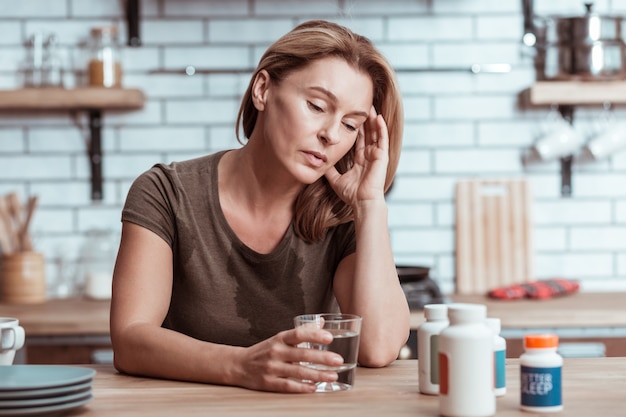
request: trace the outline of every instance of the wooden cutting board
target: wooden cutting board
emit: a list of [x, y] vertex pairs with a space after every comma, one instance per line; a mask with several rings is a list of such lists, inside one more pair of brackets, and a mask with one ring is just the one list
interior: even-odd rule
[[529, 183], [524, 179], [482, 179], [459, 180], [456, 187], [456, 294], [484, 294], [493, 288], [534, 281], [531, 205], [532, 198]]

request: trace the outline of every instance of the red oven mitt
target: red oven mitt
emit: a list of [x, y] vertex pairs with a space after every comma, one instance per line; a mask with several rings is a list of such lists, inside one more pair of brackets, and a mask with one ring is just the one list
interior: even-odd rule
[[578, 281], [561, 278], [555, 278], [551, 279], [546, 279], [524, 284], [520, 284], [497, 288], [489, 291], [488, 296], [496, 299], [511, 300], [524, 298], [537, 299], [548, 299], [577, 292], [580, 286]]

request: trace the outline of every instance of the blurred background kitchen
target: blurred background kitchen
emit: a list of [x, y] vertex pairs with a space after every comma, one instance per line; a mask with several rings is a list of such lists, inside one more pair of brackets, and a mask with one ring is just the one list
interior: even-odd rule
[[[28, 78], [36, 42], [48, 47], [53, 72], [47, 82], [71, 90], [89, 83], [88, 63], [93, 56], [93, 27], [117, 27], [121, 84], [124, 90], [137, 90], [146, 98], [135, 108], [103, 108], [95, 115], [80, 109], [54, 109], [54, 102], [41, 109], [15, 110], [6, 102], [0, 105], [0, 194], [17, 193], [23, 202], [35, 194], [39, 201], [30, 226], [34, 248], [44, 254], [49, 295], [60, 297], [85, 292], [82, 269], [90, 256], [113, 257], [119, 237], [121, 208], [132, 180], [155, 163], [186, 159], [236, 146], [233, 121], [252, 69], [267, 46], [301, 21], [318, 18], [335, 21], [371, 38], [397, 69], [404, 99], [406, 120], [402, 156], [395, 184], [388, 196], [390, 230], [397, 264], [426, 266], [444, 293], [455, 292], [456, 247], [455, 188], [460, 180], [475, 178], [522, 178], [530, 184], [529, 210], [533, 279], [560, 277], [580, 280], [582, 292], [610, 292], [626, 290], [626, 151], [619, 147], [598, 158], [585, 157], [583, 148], [588, 139], [603, 132], [608, 121], [617, 127], [626, 114], [619, 103], [576, 106], [572, 126], [579, 136], [580, 144], [572, 152], [570, 177], [560, 157], [530, 158], [530, 148], [554, 125], [555, 106], [531, 104], [528, 91], [540, 77], [535, 67], [537, 48], [523, 44], [524, 23], [523, 0], [138, 0], [138, 19], [127, 13], [127, 1], [85, 0], [1, 0], [0, 5], [0, 90], [19, 90], [26, 84], [47, 83]], [[584, 2], [577, 0], [534, 0], [535, 15], [585, 15]], [[593, 10], [610, 15], [626, 14], [626, 0], [595, 0]], [[101, 143], [101, 191], [94, 194], [93, 153], [94, 134]]]

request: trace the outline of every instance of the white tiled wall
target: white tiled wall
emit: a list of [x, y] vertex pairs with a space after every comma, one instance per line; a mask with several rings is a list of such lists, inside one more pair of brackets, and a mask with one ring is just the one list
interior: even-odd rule
[[[184, 159], [237, 145], [233, 126], [239, 101], [250, 75], [229, 74], [185, 76], [150, 72], [157, 69], [181, 69], [187, 66], [244, 69], [254, 66], [267, 45], [301, 21], [312, 18], [324, 18], [342, 23], [371, 38], [398, 69], [441, 67], [458, 71], [400, 71], [398, 75], [403, 90], [406, 112], [404, 148], [397, 179], [389, 198], [392, 243], [398, 264], [430, 265], [445, 292], [454, 291], [454, 185], [459, 178], [478, 176], [526, 176], [532, 181], [536, 278], [559, 276], [582, 279], [583, 290], [626, 290], [626, 151], [619, 151], [604, 161], [574, 165], [572, 198], [561, 198], [558, 163], [523, 166], [521, 152], [535, 141], [547, 109], [520, 109], [520, 93], [534, 83], [535, 75], [530, 56], [521, 48], [522, 21], [521, 0], [141, 0], [143, 47], [124, 49], [125, 86], [142, 88], [148, 98], [143, 111], [104, 113], [104, 201], [94, 205], [90, 200], [89, 172], [84, 141], [88, 136], [84, 114], [50, 113], [0, 113], [0, 194], [16, 191], [23, 197], [38, 193], [41, 205], [34, 220], [35, 244], [49, 259], [51, 276], [56, 258], [76, 259], [87, 232], [94, 227], [119, 231], [120, 211], [129, 185], [137, 175], [155, 163]], [[123, 2], [104, 0], [0, 0], [0, 88], [8, 89], [20, 87], [19, 66], [24, 57], [23, 43], [36, 30], [58, 34], [64, 63], [69, 70], [64, 80], [69, 87], [79, 83], [85, 60], [84, 42], [92, 26], [119, 23], [125, 41]], [[582, 13], [582, 0], [535, 0], [537, 14]], [[471, 74], [468, 67], [475, 63], [509, 63], [513, 70], [506, 74]], [[589, 131], [600, 114], [600, 108], [577, 109], [575, 127]], [[626, 0], [596, 0], [596, 11], [626, 14]], [[624, 109], [616, 108], [617, 117], [624, 118]]]

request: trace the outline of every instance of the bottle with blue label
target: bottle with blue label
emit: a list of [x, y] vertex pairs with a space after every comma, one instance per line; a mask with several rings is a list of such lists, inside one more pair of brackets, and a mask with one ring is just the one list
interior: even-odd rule
[[562, 372], [563, 358], [557, 353], [558, 343], [558, 336], [553, 334], [530, 334], [524, 336], [524, 343], [525, 353], [520, 356], [521, 409], [526, 411], [539, 412], [557, 412], [563, 410], [562, 395]]
[[494, 365], [495, 371], [494, 375], [495, 379], [494, 384], [494, 391], [497, 396], [504, 396], [506, 393], [506, 340], [500, 335], [501, 327], [501, 320], [498, 318], [487, 318], [486, 321], [487, 326], [492, 330], [493, 334], [494, 358]]

